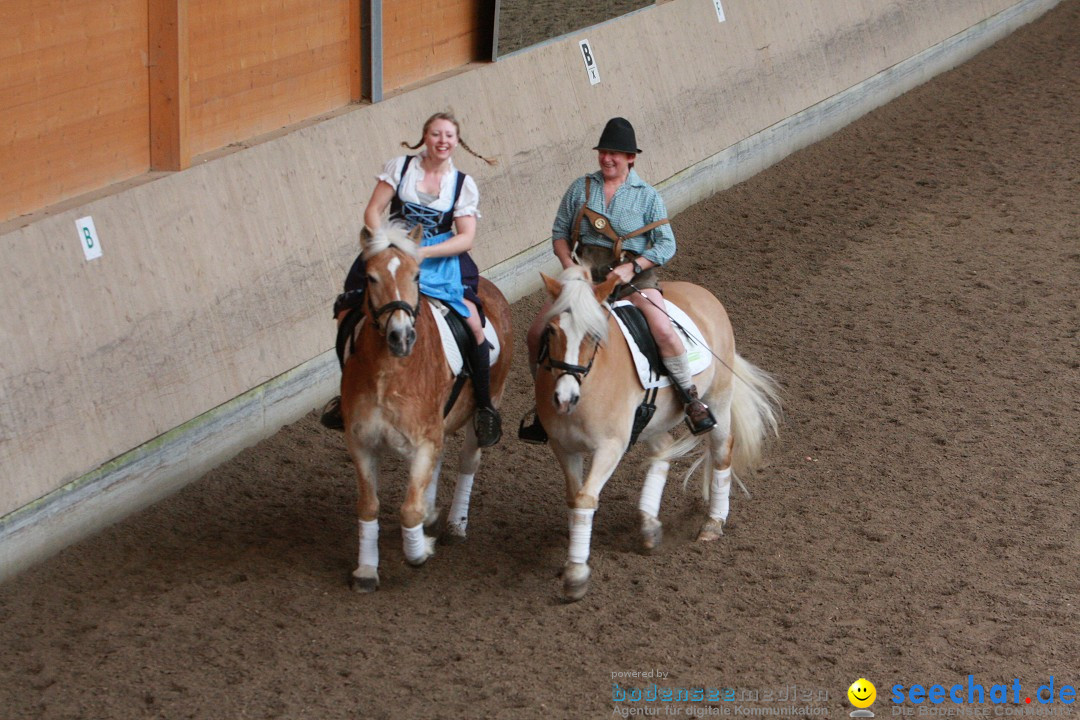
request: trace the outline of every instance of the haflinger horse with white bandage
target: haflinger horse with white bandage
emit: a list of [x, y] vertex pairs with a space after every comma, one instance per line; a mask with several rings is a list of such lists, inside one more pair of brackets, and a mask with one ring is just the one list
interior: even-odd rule
[[[372, 235], [365, 229], [361, 236], [368, 280], [363, 318], [352, 334], [352, 351], [345, 357], [341, 386], [341, 406], [346, 442], [358, 475], [359, 563], [352, 575], [353, 589], [368, 592], [378, 588], [378, 453], [387, 447], [409, 462], [408, 486], [400, 512], [405, 558], [410, 565], [420, 566], [433, 554], [435, 538], [424, 533], [440, 519], [434, 504], [445, 436], [464, 427], [466, 432], [459, 459], [459, 475], [447, 521], [447, 534], [464, 538], [473, 479], [482, 458], [471, 419], [476, 407], [468, 384], [455, 388], [455, 379], [438, 325], [434, 303], [420, 294], [415, 240], [399, 227], [385, 226]], [[478, 288], [487, 321], [486, 335], [492, 344], [491, 393], [494, 404], [500, 403], [511, 363], [513, 339], [509, 304], [497, 287], [482, 277]]]
[[[607, 298], [612, 294], [617, 277], [594, 287], [585, 269], [575, 266], [565, 269], [558, 280], [542, 276], [553, 303], [547, 315], [535, 387], [536, 409], [555, 455], [564, 472], [569, 513], [569, 556], [563, 572], [564, 597], [577, 601], [587, 592], [592, 524], [600, 493], [635, 436], [649, 448], [648, 468], [639, 504], [643, 548], [653, 551], [661, 541], [659, 507], [671, 460], [690, 453], [702, 438], [706, 438], [703, 491], [708, 505], [707, 516], [698, 537], [701, 542], [719, 539], [728, 515], [731, 480], [758, 467], [766, 438], [777, 433], [780, 411], [778, 388], [770, 376], [736, 354], [730, 321], [722, 304], [706, 289], [683, 281], [661, 284], [668, 310], [683, 309], [687, 321], [676, 324], [685, 332], [684, 343], [705, 360], [697, 362], [693, 379], [716, 416], [716, 424], [707, 434], [676, 441], [670, 431], [684, 419], [684, 403], [665, 382], [646, 383], [637, 367]], [[651, 419], [639, 409], [654, 404]], [[587, 476], [583, 478], [585, 460], [592, 457]]]

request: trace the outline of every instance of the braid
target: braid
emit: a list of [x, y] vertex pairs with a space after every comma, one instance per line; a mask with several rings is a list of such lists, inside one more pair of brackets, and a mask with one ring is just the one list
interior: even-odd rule
[[481, 155], [472, 149], [459, 135], [459, 144], [467, 151], [490, 166], [497, 165], [498, 161], [497, 159], [490, 159]]
[[468, 145], [461, 136], [460, 125], [458, 121], [451, 112], [438, 112], [429, 117], [424, 124], [420, 140], [415, 144], [411, 145], [404, 141], [401, 142], [401, 146], [408, 149], [413, 150], [420, 148], [424, 143], [424, 139], [431, 124], [437, 120], [445, 120], [453, 124], [458, 134], [458, 142], [467, 152], [481, 160], [490, 166], [496, 165], [498, 161], [495, 159], [489, 159], [479, 154]]

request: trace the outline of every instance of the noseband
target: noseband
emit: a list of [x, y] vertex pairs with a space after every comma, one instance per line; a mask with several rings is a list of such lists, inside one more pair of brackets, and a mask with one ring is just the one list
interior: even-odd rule
[[599, 340], [595, 343], [592, 356], [587, 366], [575, 365], [551, 358], [549, 350], [550, 335], [555, 331], [552, 326], [548, 324], [542, 336], [538, 360], [540, 366], [556, 375], [556, 381], [566, 375], [571, 375], [580, 386], [583, 380], [591, 370], [600, 345]]
[[414, 306], [402, 300], [393, 300], [377, 308], [372, 303], [370, 289], [367, 293], [368, 306], [374, 323], [380, 334], [386, 336], [386, 325], [380, 322], [380, 318], [386, 314], [387, 320], [392, 313], [399, 310], [404, 311], [410, 318], [414, 325], [419, 311], [419, 297], [416, 305]]

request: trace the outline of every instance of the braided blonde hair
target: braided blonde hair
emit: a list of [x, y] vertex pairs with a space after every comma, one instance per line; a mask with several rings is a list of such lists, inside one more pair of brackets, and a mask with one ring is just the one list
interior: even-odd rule
[[406, 141], [402, 141], [401, 145], [406, 148], [414, 150], [420, 148], [424, 143], [424, 139], [432, 123], [438, 120], [446, 120], [454, 125], [458, 135], [458, 143], [468, 152], [490, 166], [496, 165], [498, 161], [484, 157], [472, 149], [461, 136], [460, 125], [458, 121], [452, 112], [439, 112], [430, 116], [424, 123], [421, 138], [416, 144], [410, 145]]

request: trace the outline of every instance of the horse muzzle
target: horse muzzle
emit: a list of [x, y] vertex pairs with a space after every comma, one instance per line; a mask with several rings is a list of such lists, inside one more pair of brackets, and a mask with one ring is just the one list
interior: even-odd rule
[[580, 386], [577, 380], [571, 375], [563, 375], [556, 383], [555, 389], [552, 397], [553, 403], [558, 413], [563, 415], [567, 415], [573, 412], [581, 398]]
[[388, 348], [395, 357], [403, 358], [410, 355], [414, 346], [416, 339], [416, 331], [410, 324], [409, 326], [388, 329], [386, 336]]

